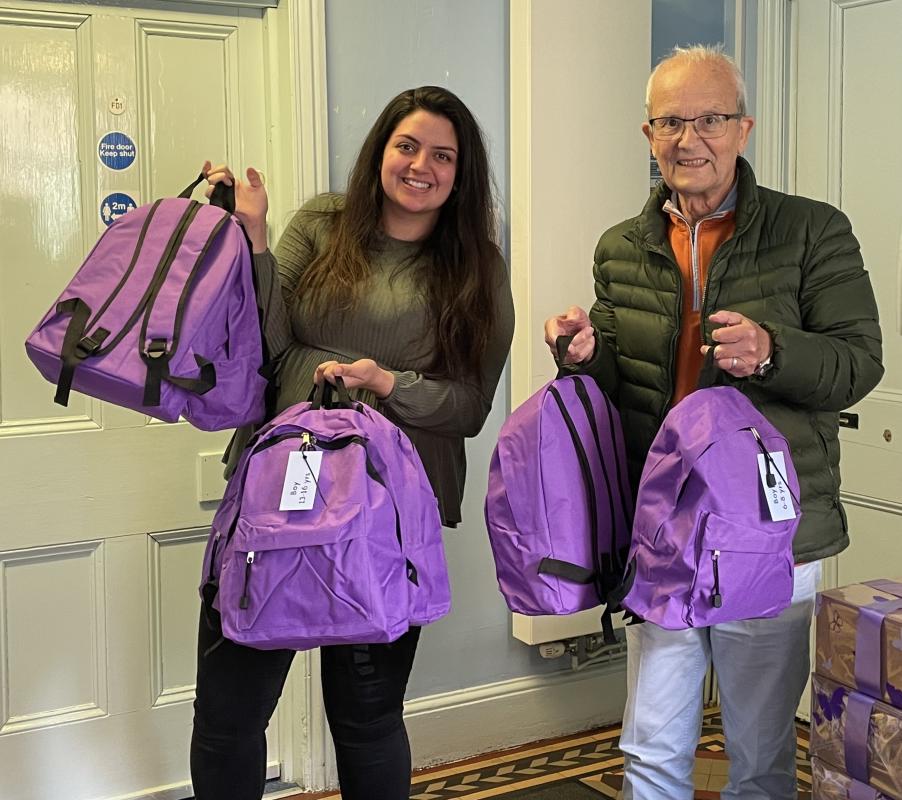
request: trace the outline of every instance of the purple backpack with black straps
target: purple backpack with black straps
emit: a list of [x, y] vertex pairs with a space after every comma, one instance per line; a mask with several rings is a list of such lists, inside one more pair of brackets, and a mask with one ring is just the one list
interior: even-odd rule
[[631, 585], [622, 602], [627, 610], [662, 627], [675, 630], [753, 618], [776, 616], [789, 605], [793, 590], [792, 542], [799, 522], [799, 484], [786, 439], [739, 390], [730, 386], [719, 386], [693, 391], [670, 410], [650, 449], [640, 480], [627, 580]]
[[[26, 353], [44, 377], [57, 386], [55, 402], [67, 406], [71, 389], [171, 422], [183, 417], [202, 430], [220, 430], [262, 420], [266, 379], [260, 374], [264, 356], [249, 247], [240, 223], [225, 208], [192, 201], [189, 195], [202, 176], [177, 198], [163, 199], [131, 211], [114, 221], [101, 237], [67, 287], [27, 339]], [[227, 191], [221, 184], [211, 201], [229, 206]]]
[[[500, 589], [512, 611], [528, 615], [569, 614], [603, 605], [621, 580], [628, 547], [632, 510], [623, 439], [618, 412], [592, 378], [582, 375], [558, 376], [514, 410], [503, 426], [491, 460], [485, 516]], [[612, 634], [609, 606], [602, 620], [607, 637]]]
[[342, 385], [337, 405], [330, 404], [330, 390], [319, 390], [312, 401], [291, 406], [258, 431], [245, 448], [215, 516], [204, 559], [201, 594], [219, 612], [224, 638], [258, 649], [308, 649], [323, 645], [392, 642], [412, 627], [433, 622], [450, 611], [450, 591], [437, 502], [415, 448], [403, 432], [375, 410], [350, 400]]

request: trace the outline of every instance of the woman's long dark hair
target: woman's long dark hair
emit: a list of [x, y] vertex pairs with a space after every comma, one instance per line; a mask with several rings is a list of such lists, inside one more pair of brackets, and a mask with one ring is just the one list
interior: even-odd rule
[[478, 123], [460, 99], [444, 88], [427, 86], [402, 92], [385, 107], [363, 143], [350, 176], [343, 209], [336, 211], [328, 246], [304, 272], [303, 285], [297, 289], [314, 308], [352, 310], [359, 298], [359, 290], [369, 272], [369, 255], [381, 223], [384, 193], [381, 181], [382, 158], [388, 140], [402, 120], [419, 109], [444, 117], [452, 123], [459, 143], [454, 188], [441, 209], [435, 227], [422, 245], [422, 254], [429, 256], [430, 268], [422, 273], [431, 320], [435, 329], [437, 348], [429, 374], [456, 379], [478, 377], [495, 315], [494, 296], [497, 282], [504, 279], [497, 270], [502, 258], [494, 241], [494, 214], [490, 173], [486, 150]]

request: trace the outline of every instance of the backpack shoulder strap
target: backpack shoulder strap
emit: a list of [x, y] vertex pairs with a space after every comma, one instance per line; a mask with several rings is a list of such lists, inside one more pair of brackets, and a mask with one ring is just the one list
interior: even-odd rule
[[177, 351], [185, 309], [196, 276], [213, 244], [230, 219], [230, 214], [199, 203], [192, 207], [194, 214], [189, 220], [178, 246], [161, 268], [150, 288], [138, 343], [139, 352], [147, 368], [147, 374], [143, 403], [149, 406], [159, 405], [161, 384], [164, 379], [186, 390], [203, 395], [216, 385], [215, 366], [200, 354], [195, 354], [195, 359], [200, 369], [200, 377], [191, 379], [171, 376], [167, 366]]
[[[147, 210], [129, 265], [116, 285], [102, 305], [95, 311], [80, 297], [74, 296], [58, 303], [56, 310], [58, 314], [70, 314], [71, 318], [66, 329], [60, 355], [61, 365], [54, 402], [67, 407], [75, 370], [86, 358], [105, 354], [111, 350], [131, 328], [143, 308], [146, 295], [134, 310], [129, 320], [109, 339], [111, 331], [100, 324], [110, 309], [122, 295], [122, 291], [133, 277], [149, 227], [162, 201], [158, 200]], [[130, 218], [117, 225], [106, 229], [86, 259], [87, 264], [107, 237], [121, 228], [121, 224], [131, 224]]]

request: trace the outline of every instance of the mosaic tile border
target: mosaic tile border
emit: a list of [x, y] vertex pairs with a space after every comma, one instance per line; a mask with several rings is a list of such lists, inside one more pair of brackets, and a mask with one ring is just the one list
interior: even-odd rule
[[[533, 745], [424, 771], [414, 776], [410, 800], [486, 800], [490, 798], [528, 798], [541, 788], [576, 784], [602, 797], [616, 798], [622, 786], [623, 758], [618, 749], [620, 726]], [[716, 800], [725, 782], [728, 764], [719, 709], [706, 710], [697, 754], [696, 800]], [[808, 733], [806, 725], [798, 725], [797, 769], [799, 784], [799, 800], [811, 800], [811, 772], [808, 757]], [[323, 800], [340, 800], [338, 793], [318, 796]]]

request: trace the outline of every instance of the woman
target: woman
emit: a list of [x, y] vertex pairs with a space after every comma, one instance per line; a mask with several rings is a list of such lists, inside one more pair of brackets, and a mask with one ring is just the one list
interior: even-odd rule
[[[353, 169], [345, 196], [326, 195], [313, 199], [296, 214], [271, 254], [266, 237], [267, 197], [260, 172], [248, 168], [246, 182], [237, 180], [227, 166], [204, 166], [211, 186], [219, 182], [235, 186], [236, 210], [251, 240], [259, 292], [265, 302], [264, 327], [270, 351], [280, 354], [278, 411], [306, 398], [313, 383], [342, 376], [347, 387], [402, 428], [417, 448], [437, 497], [444, 524], [453, 528], [459, 520], [465, 473], [464, 437], [477, 435], [484, 422], [513, 337], [513, 308], [504, 262], [494, 241], [491, 184], [487, 157], [478, 124], [459, 98], [443, 88], [424, 87], [401, 93], [388, 104], [368, 134]], [[258, 651], [220, 640], [221, 632], [202, 612], [199, 637], [197, 693], [191, 763], [196, 800], [259, 800], [265, 773], [265, 729], [278, 701], [294, 652]], [[330, 646], [321, 649], [322, 681], [326, 712], [335, 745], [340, 783], [344, 800], [400, 800], [409, 796], [411, 757], [402, 715], [404, 695], [420, 632], [413, 628], [392, 644]]]

